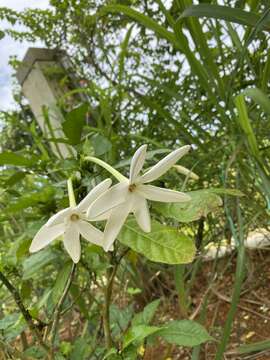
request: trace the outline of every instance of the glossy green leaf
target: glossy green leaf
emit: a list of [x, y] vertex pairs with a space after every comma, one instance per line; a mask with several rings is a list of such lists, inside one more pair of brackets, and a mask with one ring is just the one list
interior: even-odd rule
[[65, 116], [65, 120], [62, 124], [62, 127], [64, 132], [68, 139], [70, 144], [73, 145], [80, 144], [83, 127], [86, 123], [86, 114], [88, 110], [88, 104], [84, 103], [83, 104], [76, 108], [72, 110]]
[[138, 343], [144, 340], [144, 339], [160, 330], [160, 327], [142, 325], [138, 325], [138, 326], [131, 327], [125, 335], [123, 341], [123, 349], [127, 348], [130, 344], [137, 343]]
[[158, 203], [154, 204], [154, 209], [162, 215], [166, 217], [174, 219], [181, 222], [189, 222], [197, 220], [204, 216], [204, 218], [208, 214], [217, 210], [222, 204], [222, 200], [219, 195], [216, 194], [210, 190], [199, 190], [186, 193], [191, 196], [191, 201], [184, 203]]
[[152, 229], [150, 233], [143, 232], [137, 225], [135, 220], [129, 220], [124, 226], [118, 237], [119, 241], [137, 252], [142, 254], [149, 259], [156, 262], [172, 264], [188, 263], [192, 261], [195, 255], [195, 247], [193, 241], [189, 238], [181, 233], [175, 228], [163, 225], [155, 221], [152, 224]]
[[203, 326], [196, 322], [189, 320], [182, 320], [178, 321], [173, 321], [167, 325], [165, 325], [163, 329], [158, 332], [158, 335], [171, 344], [175, 344], [181, 346], [193, 347], [201, 344], [207, 341], [213, 340], [213, 338], [209, 335], [207, 331]]

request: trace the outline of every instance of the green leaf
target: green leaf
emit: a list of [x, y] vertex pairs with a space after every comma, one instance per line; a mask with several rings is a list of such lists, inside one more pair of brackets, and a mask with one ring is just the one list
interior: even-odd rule
[[191, 196], [191, 201], [184, 203], [158, 203], [154, 204], [154, 209], [164, 216], [170, 218], [174, 219], [178, 221], [187, 223], [193, 221], [200, 219], [203, 215], [205, 217], [208, 213], [218, 210], [216, 209], [222, 205], [222, 199], [216, 194], [212, 191], [207, 189], [208, 190], [199, 190], [186, 193]]
[[263, 340], [265, 341], [255, 342], [257, 343], [245, 344], [241, 345], [237, 350], [239, 353], [240, 354], [245, 354], [253, 352], [257, 352], [266, 350], [270, 349], [270, 340]]
[[83, 127], [86, 123], [86, 114], [88, 110], [88, 104], [84, 103], [83, 104], [76, 108], [72, 110], [65, 116], [65, 120], [62, 124], [62, 127], [64, 132], [68, 139], [70, 144], [73, 145], [80, 144]]
[[7, 151], [5, 152], [0, 153], [0, 166], [5, 165], [23, 166], [28, 167], [32, 166], [35, 162], [35, 160], [33, 159], [29, 159], [17, 154], [12, 152]]
[[23, 279], [25, 280], [33, 277], [39, 273], [43, 268], [54, 261], [58, 258], [57, 254], [50, 249], [51, 248], [47, 248], [37, 253], [32, 255], [23, 262]]
[[45, 359], [46, 357], [46, 351], [42, 348], [38, 346], [33, 346], [29, 348], [23, 353], [23, 354], [31, 359], [33, 358], [36, 359]]
[[96, 134], [91, 137], [91, 141], [95, 152], [95, 156], [100, 156], [110, 151], [112, 147], [112, 145], [110, 141], [105, 137], [100, 134]]
[[66, 263], [58, 274], [54, 285], [52, 290], [51, 297], [54, 304], [56, 304], [59, 300], [61, 296], [62, 295], [68, 279], [70, 274], [72, 265], [70, 261]]
[[75, 340], [72, 351], [69, 358], [71, 360], [76, 360], [80, 359], [83, 360], [89, 358], [89, 356], [91, 352], [91, 347], [84, 338], [81, 337]]
[[239, 191], [241, 190], [235, 189], [217, 188], [208, 188], [207, 191], [208, 191], [215, 194], [222, 195], [226, 195], [240, 197], [244, 196], [243, 192]]
[[132, 321], [132, 326], [143, 325], [148, 325], [151, 321], [152, 320], [157, 309], [160, 303], [160, 299], [157, 299], [145, 306], [145, 307], [142, 312], [135, 314], [135, 315]]
[[54, 188], [49, 186], [44, 188], [40, 191], [32, 192], [32, 193], [21, 196], [18, 200], [14, 202], [9, 204], [5, 210], [8, 212], [14, 213], [39, 204], [45, 204], [49, 202], [53, 201], [54, 196], [55, 192]]
[[5, 37], [5, 33], [4, 32], [0, 30], [0, 40], [4, 38]]
[[132, 317], [134, 311], [133, 310], [133, 306], [132, 304], [121, 309], [117, 306], [117, 305], [113, 304], [110, 307], [110, 319], [112, 334], [113, 337], [121, 336], [121, 335], [128, 327]]
[[124, 338], [123, 342], [123, 346], [122, 348], [123, 350], [133, 343], [138, 343], [144, 340], [144, 339], [160, 330], [160, 327], [149, 326], [143, 325], [139, 325], [137, 326], [131, 327], [125, 335]]
[[137, 252], [142, 254], [149, 259], [156, 262], [172, 264], [188, 263], [192, 261], [195, 255], [195, 247], [193, 241], [189, 238], [182, 234], [175, 228], [163, 225], [155, 221], [152, 224], [152, 229], [150, 233], [143, 232], [137, 225], [135, 220], [129, 220], [124, 226], [118, 237], [119, 241]]
[[11, 187], [22, 180], [23, 179], [24, 179], [27, 174], [26, 172], [18, 171], [17, 172], [9, 177], [5, 182], [4, 186], [8, 188], [9, 187]]
[[181, 320], [179, 321], [173, 321], [164, 327], [163, 329], [158, 332], [158, 336], [160, 336], [169, 343], [174, 344], [181, 346], [193, 347], [201, 344], [207, 341], [214, 340], [208, 333], [206, 329], [201, 325], [196, 322], [189, 320]]
[[243, 94], [239, 94], [235, 99], [235, 102], [239, 116], [237, 118], [238, 121], [244, 133], [245, 133], [248, 144], [253, 156], [258, 160], [261, 162], [259, 149], [255, 134], [252, 127], [250, 119], [249, 119], [245, 100]]
[[5, 330], [16, 323], [18, 320], [20, 316], [20, 314], [18, 313], [13, 313], [11, 314], [6, 316], [0, 320], [0, 330]]
[[270, 115], [270, 100], [268, 96], [261, 90], [255, 87], [256, 88], [250, 88], [246, 89], [241, 93], [243, 94], [250, 97], [256, 103], [261, 106], [262, 109], [269, 115]]
[[155, 21], [149, 17], [127, 6], [114, 4], [115, 5], [109, 5], [102, 8], [99, 15], [103, 15], [109, 13], [121, 13], [131, 18], [140, 24], [149, 29], [153, 31], [160, 37], [166, 39], [170, 42], [173, 43], [179, 47], [179, 46], [173, 33], [169, 31], [164, 27], [160, 25]]
[[[196, 17], [204, 17], [217, 19], [237, 23], [243, 25], [247, 25], [253, 27], [256, 25], [260, 18], [260, 16], [255, 13], [244, 11], [239, 8], [235, 8], [226, 6], [210, 4], [200, 4], [198, 5], [193, 5], [185, 9], [184, 11], [178, 19], [176, 24], [179, 24], [183, 19], [191, 16]], [[265, 25], [265, 29], [269, 29], [269, 23]]]

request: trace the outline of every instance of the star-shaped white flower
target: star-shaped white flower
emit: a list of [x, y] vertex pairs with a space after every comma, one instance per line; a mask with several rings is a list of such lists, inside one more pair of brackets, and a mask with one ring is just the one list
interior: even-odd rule
[[67, 208], [60, 211], [49, 219], [46, 224], [44, 224], [34, 237], [29, 250], [31, 252], [36, 252], [43, 248], [60, 236], [63, 235], [63, 245], [75, 264], [80, 260], [81, 251], [80, 236], [81, 235], [88, 241], [99, 246], [103, 246], [103, 233], [98, 229], [89, 223], [88, 221], [92, 221], [103, 220], [107, 217], [106, 213], [102, 216], [91, 219], [90, 217], [86, 218], [86, 211], [93, 202], [110, 187], [112, 182], [111, 179], [106, 179], [91, 190], [87, 196], [76, 206]]
[[189, 151], [190, 145], [184, 146], [172, 152], [160, 161], [143, 175], [139, 175], [145, 161], [147, 145], [142, 145], [135, 153], [131, 161], [130, 172], [129, 179], [124, 177], [122, 181], [113, 186], [98, 198], [89, 208], [87, 214], [88, 218], [99, 216], [111, 210], [111, 214], [105, 227], [104, 234], [104, 247], [105, 251], [109, 250], [120, 231], [129, 213], [133, 213], [139, 226], [146, 232], [151, 232], [151, 222], [147, 200], [163, 202], [185, 202], [191, 200], [187, 194], [146, 184], [158, 178], [168, 171], [179, 159]]

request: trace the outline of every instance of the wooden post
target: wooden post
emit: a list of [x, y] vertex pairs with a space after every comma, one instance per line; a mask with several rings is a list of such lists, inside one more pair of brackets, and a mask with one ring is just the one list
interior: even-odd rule
[[[22, 88], [23, 93], [28, 100], [31, 109], [36, 119], [46, 138], [60, 139], [65, 138], [61, 124], [64, 120], [63, 114], [58, 105], [60, 99], [68, 92], [79, 85], [74, 84], [74, 78], [68, 74], [70, 64], [66, 53], [62, 51], [38, 48], [29, 48], [21, 64], [18, 69], [16, 76]], [[68, 144], [57, 142], [50, 142], [53, 151], [59, 158], [66, 158], [75, 155], [76, 151]], [[83, 95], [79, 94], [69, 103], [70, 107], [74, 107], [77, 103], [81, 101]]]

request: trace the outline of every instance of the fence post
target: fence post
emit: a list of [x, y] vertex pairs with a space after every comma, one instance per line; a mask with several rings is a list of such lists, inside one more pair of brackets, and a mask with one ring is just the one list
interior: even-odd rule
[[[59, 101], [65, 94], [80, 85], [74, 83], [75, 79], [71, 71], [69, 75], [70, 61], [65, 51], [39, 48], [29, 48], [22, 62], [17, 71], [17, 78], [22, 88], [22, 92], [29, 102], [30, 107], [45, 137], [57, 140], [59, 141], [50, 142], [51, 148], [58, 158], [66, 158], [76, 154], [76, 150], [66, 143], [61, 143], [61, 139], [65, 138], [61, 125], [64, 120], [63, 114], [59, 106]], [[85, 99], [82, 94], [77, 94], [68, 102], [71, 108], [76, 106], [76, 102], [80, 102]]]

